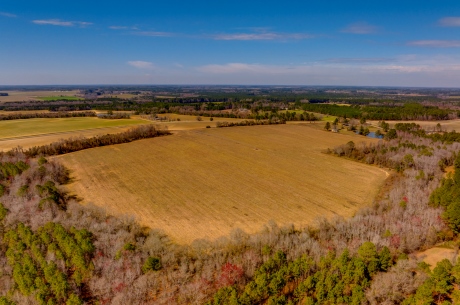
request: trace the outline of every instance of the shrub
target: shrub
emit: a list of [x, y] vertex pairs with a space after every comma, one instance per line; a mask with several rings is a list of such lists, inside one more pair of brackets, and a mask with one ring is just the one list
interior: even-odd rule
[[1, 298], [0, 296], [0, 305], [14, 305], [17, 304], [11, 301], [7, 298], [2, 296]]
[[24, 185], [22, 186], [18, 189], [17, 194], [18, 196], [23, 197], [27, 195], [29, 188], [29, 186], [28, 185]]
[[1, 202], [0, 204], [0, 221], [4, 219], [6, 216], [8, 211], [9, 210], [5, 208]]
[[73, 294], [71, 294], [69, 298], [67, 300], [66, 305], [82, 305], [83, 303], [83, 302], [77, 295]]
[[38, 159], [38, 165], [40, 165], [40, 166], [48, 162], [46, 158], [42, 156]]
[[146, 273], [150, 271], [157, 271], [161, 269], [162, 267], [161, 263], [160, 258], [156, 257], [149, 257], [145, 262], [143, 266], [142, 265], [142, 270], [145, 274]]
[[126, 243], [123, 248], [124, 250], [129, 251], [134, 251], [136, 248], [134, 244], [130, 243]]

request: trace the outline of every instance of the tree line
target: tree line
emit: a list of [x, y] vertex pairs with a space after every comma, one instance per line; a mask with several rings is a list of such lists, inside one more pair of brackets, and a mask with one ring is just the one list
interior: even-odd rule
[[285, 121], [275, 120], [256, 120], [258, 121], [250, 120], [246, 120], [238, 122], [234, 122], [220, 121], [216, 122], [216, 127], [220, 128], [225, 127], [245, 126], [266, 125], [279, 124], [283, 124], [287, 123]]
[[30, 157], [45, 156], [58, 155], [96, 147], [126, 143], [141, 139], [151, 138], [170, 134], [170, 132], [165, 129], [160, 129], [152, 125], [141, 125], [143, 126], [134, 127], [122, 133], [101, 135], [89, 138], [81, 137], [74, 137], [67, 139], [63, 139], [57, 142], [54, 142], [50, 144], [41, 146], [35, 146], [22, 151], [26, 156]]
[[96, 113], [93, 111], [82, 111], [74, 112], [61, 111], [57, 112], [48, 112], [26, 113], [22, 113], [20, 112], [16, 113], [12, 113], [5, 115], [0, 115], [0, 120], [14, 120], [23, 119], [46, 118], [60, 118], [83, 117], [96, 117]]

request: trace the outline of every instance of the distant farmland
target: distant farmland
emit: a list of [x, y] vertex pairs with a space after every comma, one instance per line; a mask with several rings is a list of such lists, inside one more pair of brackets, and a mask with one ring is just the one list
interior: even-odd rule
[[141, 124], [145, 124], [147, 121], [131, 119], [108, 120], [100, 119], [93, 117], [77, 117], [75, 118], [53, 118], [47, 119], [43, 118], [33, 119], [18, 120], [0, 121], [0, 139], [30, 136], [46, 134], [98, 128], [132, 125]]
[[47, 96], [43, 97], [39, 97], [38, 99], [46, 101], [73, 101], [84, 100], [83, 98], [72, 96]]
[[43, 119], [45, 118], [32, 119], [0, 121], [0, 151], [6, 151], [19, 146], [27, 149], [33, 146], [48, 144], [59, 140], [63, 138], [67, 138], [79, 136], [91, 137], [97, 135], [111, 133], [118, 133], [126, 130], [131, 126], [142, 124], [148, 124], [149, 122], [142, 120], [133, 119], [111, 120], [100, 119], [92, 117], [78, 117], [74, 118], [59, 118]]
[[76, 98], [80, 91], [76, 90], [70, 91], [5, 91], [10, 95], [6, 96], [0, 96], [0, 102], [14, 102], [36, 100], [43, 100], [51, 97], [56, 98], [60, 98], [61, 100], [65, 100], [69, 98]]
[[[203, 121], [197, 121], [196, 117], [190, 116], [167, 114], [174, 120], [180, 119], [180, 121], [154, 121], [141, 119], [140, 116], [132, 115], [130, 119], [123, 119], [109, 120], [90, 117], [35, 119], [18, 120], [0, 121], [0, 150], [9, 150], [18, 146], [25, 148], [40, 145], [48, 144], [59, 140], [60, 139], [76, 136], [92, 137], [92, 136], [110, 133], [110, 134], [122, 132], [126, 130], [131, 126], [141, 124], [155, 124], [161, 127], [165, 127], [172, 131], [196, 129], [199, 128], [203, 129], [209, 126], [215, 127], [217, 121], [223, 121], [224, 119], [215, 119], [212, 123], [208, 118], [203, 118]], [[41, 111], [0, 111], [0, 115], [14, 114], [19, 113], [26, 113], [49, 112], [46, 110]], [[226, 119], [224, 121], [242, 121], [238, 119]], [[106, 113], [106, 111], [95, 111], [98, 113]]]
[[313, 128], [310, 124], [282, 125], [202, 129], [181, 131], [172, 136], [138, 141], [126, 144], [87, 150], [56, 157], [71, 169], [75, 182], [69, 186], [71, 191], [83, 197], [84, 203], [90, 202], [107, 209], [109, 213], [134, 215], [145, 225], [162, 230], [179, 242], [190, 242], [198, 238], [216, 238], [230, 233], [233, 229], [240, 228], [248, 232], [257, 232], [271, 219], [280, 224], [292, 223], [297, 226], [304, 226], [320, 216], [351, 216], [358, 208], [371, 203], [387, 174], [381, 169], [321, 153], [323, 149], [348, 142], [373, 141], [364, 137], [335, 134]]

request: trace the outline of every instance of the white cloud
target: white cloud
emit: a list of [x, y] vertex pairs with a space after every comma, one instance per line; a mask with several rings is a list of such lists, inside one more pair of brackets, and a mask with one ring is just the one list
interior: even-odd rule
[[258, 33], [239, 33], [223, 34], [219, 34], [212, 36], [213, 39], [218, 40], [241, 40], [245, 41], [254, 40], [293, 40], [291, 39], [297, 40], [313, 38], [313, 35], [302, 33], [286, 33], [264, 32]]
[[137, 30], [137, 27], [133, 26], [109, 26], [109, 29], [116, 30]]
[[207, 73], [216, 74], [236, 74], [240, 73], [249, 74], [273, 75], [274, 74], [280, 75], [287, 74], [285, 75], [294, 74], [303, 74], [309, 72], [313, 66], [311, 65], [269, 65], [257, 64], [235, 63], [229, 63], [227, 64], [214, 64], [202, 66], [197, 68], [198, 71]]
[[344, 85], [367, 86], [412, 86], [443, 87], [458, 87], [458, 79], [460, 79], [460, 55], [428, 55], [405, 54], [393, 57], [391, 62], [359, 63], [362, 59], [352, 60], [345, 60], [340, 62], [314, 61], [303, 64], [278, 64], [249, 63], [239, 62], [214, 64], [198, 67], [186, 67], [179, 69], [158, 67], [148, 62], [133, 61], [130, 65], [134, 64], [136, 68], [130, 69], [126, 61], [126, 70], [119, 73], [111, 73], [102, 69], [89, 74], [83, 70], [75, 73], [49, 73], [44, 75], [41, 70], [33, 71], [24, 74], [23, 71], [12, 71], [4, 76], [0, 73], [0, 82], [7, 84], [64, 84], [68, 83], [83, 84], [111, 84], [115, 83], [138, 84], [154, 83], [159, 84], [200, 84], [271, 85]]
[[341, 32], [345, 33], [358, 34], [369, 34], [376, 33], [377, 31], [377, 27], [372, 25], [365, 22], [360, 22], [358, 23], [354, 23], [349, 25], [341, 30]]
[[361, 58], [330, 58], [323, 61], [327, 63], [346, 64], [369, 64], [384, 63], [391, 62], [395, 60], [395, 58], [375, 57], [365, 57]]
[[83, 27], [89, 26], [93, 24], [94, 23], [88, 22], [74, 22], [75, 24], [80, 26]]
[[153, 69], [154, 67], [153, 63], [152, 62], [142, 61], [128, 61], [128, 64], [136, 68], [141, 69]]
[[393, 58], [360, 58], [334, 59], [296, 65], [272, 65], [240, 63], [214, 64], [197, 67], [198, 72], [214, 75], [229, 75], [253, 77], [268, 77], [269, 75], [281, 77], [286, 76], [297, 77], [308, 76], [313, 76], [317, 73], [320, 74], [341, 75], [342, 72], [349, 71], [357, 75], [367, 74], [368, 75], [373, 73], [380, 74], [396, 73], [401, 75], [406, 74], [435, 73], [451, 72], [460, 73], [460, 56], [430, 56], [424, 57], [411, 54], [397, 56]]
[[43, 25], [64, 26], [62, 27], [73, 27], [75, 26], [84, 27], [94, 24], [90, 22], [72, 21], [65, 21], [58, 19], [48, 19], [46, 20], [34, 20], [32, 21], [34, 24]]
[[446, 48], [451, 48], [460, 47], [460, 40], [418, 40], [416, 41], [409, 41], [406, 45], [413, 46], [425, 47]]
[[[185, 35], [178, 33], [158, 31], [135, 31], [130, 34], [139, 36], [160, 37], [183, 37], [197, 39], [229, 40], [227, 41], [234, 40], [246, 41], [255, 40], [297, 40], [313, 38], [314, 36], [309, 34], [303, 33], [286, 33], [266, 32], [262, 30], [251, 33], [227, 33], [217, 34], [189, 35]], [[132, 28], [120, 26], [111, 26], [110, 29], [118, 30], [125, 29], [136, 29]]]
[[440, 19], [438, 23], [439, 23], [439, 25], [446, 27], [460, 27], [460, 17], [447, 17]]
[[168, 32], [150, 31], [144, 31], [140, 32], [135, 32], [132, 34], [142, 36], [159, 37], [169, 37], [177, 35], [174, 33]]
[[5, 12], [0, 12], [0, 16], [9, 17], [9, 18], [13, 18], [17, 17], [17, 15]]
[[442, 65], [431, 65], [423, 63], [419, 65], [388, 65], [376, 66], [371, 68], [373, 72], [382, 71], [391, 71], [403, 73], [439, 73], [456, 71], [460, 71], [460, 64]]

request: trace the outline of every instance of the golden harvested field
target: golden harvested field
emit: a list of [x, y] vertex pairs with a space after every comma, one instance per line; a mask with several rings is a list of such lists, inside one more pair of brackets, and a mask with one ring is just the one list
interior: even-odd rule
[[0, 96], [0, 103], [5, 102], [16, 102], [23, 101], [38, 100], [45, 97], [54, 96], [78, 96], [79, 92], [78, 90], [68, 91], [0, 91], [1, 92], [5, 92], [9, 94], [9, 96]]
[[302, 124], [200, 129], [181, 131], [173, 135], [107, 147], [96, 148], [55, 157], [70, 168], [75, 182], [69, 185], [70, 190], [83, 198], [83, 203], [92, 203], [106, 208], [109, 213], [134, 215], [142, 224], [161, 229], [179, 243], [187, 243], [199, 238], [213, 239], [230, 233], [233, 229], [240, 228], [248, 232], [257, 232], [270, 220], [274, 220], [279, 224], [293, 224], [299, 227], [312, 223], [319, 216], [330, 217], [334, 215], [351, 216], [358, 208], [371, 203], [387, 175], [385, 170], [321, 153], [326, 148], [353, 141], [375, 141], [366, 137], [335, 134], [317, 129], [308, 124]]

